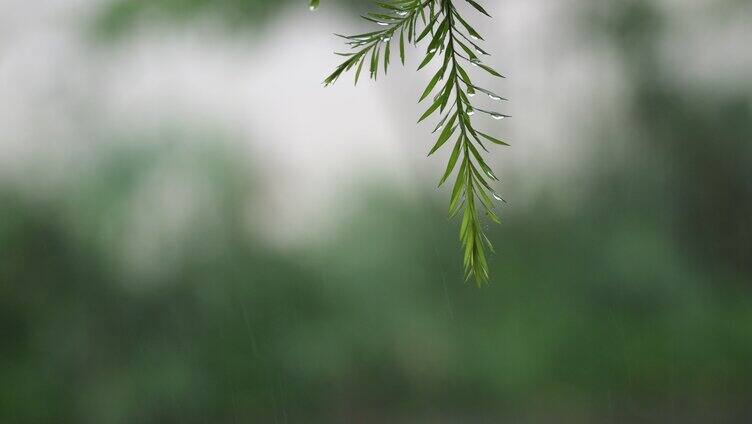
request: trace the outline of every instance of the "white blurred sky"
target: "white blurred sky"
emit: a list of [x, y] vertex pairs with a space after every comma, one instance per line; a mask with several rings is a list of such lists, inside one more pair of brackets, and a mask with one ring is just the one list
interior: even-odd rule
[[[274, 185], [264, 193], [255, 217], [277, 239], [289, 241], [314, 236], [327, 222], [333, 202], [342, 202], [341, 190], [361, 190], [373, 182], [375, 176], [408, 194], [432, 188], [440, 175], [447, 154], [427, 159], [430, 124], [414, 125], [423, 106], [415, 103], [431, 72], [415, 73], [417, 50], [406, 69], [395, 66], [375, 84], [367, 81], [355, 89], [347, 77], [332, 88], [322, 88], [321, 81], [339, 59], [330, 53], [342, 45], [331, 33], [367, 30], [368, 26], [328, 4], [311, 14], [303, 2], [278, 14], [264, 32], [228, 33], [210, 16], [186, 26], [146, 25], [115, 43], [93, 43], [84, 31], [93, 11], [105, 0], [1, 0], [0, 5], [0, 177], [5, 185], [18, 185], [41, 195], [54, 192], [72, 175], [86, 171], [88, 162], [109, 145], [121, 142], [113, 133], [158, 134], [166, 122], [187, 132], [216, 129]], [[623, 108], [629, 92], [618, 59], [603, 40], [584, 37], [575, 16], [582, 0], [510, 0], [485, 2], [496, 20], [476, 19], [494, 56], [488, 61], [508, 76], [506, 80], [479, 79], [484, 85], [513, 100], [508, 103], [483, 102], [515, 117], [507, 121], [486, 121], [480, 125], [511, 141], [513, 148], [494, 149], [490, 159], [504, 181], [499, 190], [517, 207], [522, 207], [543, 187], [564, 182], [580, 170], [591, 148], [582, 136], [603, 127], [627, 124]], [[715, 13], [714, 0], [660, 0], [661, 6], [671, 11], [671, 31], [664, 40], [666, 65], [676, 69], [677, 83], [706, 84], [710, 90], [734, 90], [735, 81], [748, 80], [752, 66], [752, 45], [749, 16]]]

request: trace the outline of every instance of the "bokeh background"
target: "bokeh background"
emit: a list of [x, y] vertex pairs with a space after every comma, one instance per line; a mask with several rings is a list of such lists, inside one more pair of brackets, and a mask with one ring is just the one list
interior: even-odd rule
[[342, 45], [332, 34], [372, 29], [357, 17], [366, 2], [326, 0], [314, 14], [304, 0], [7, 0], [0, 1], [0, 423], [752, 423], [752, 17], [752, 1], [736, 0], [484, 0], [494, 20], [471, 14], [495, 55], [489, 61], [509, 78], [485, 84], [512, 100], [497, 107], [514, 119], [478, 123], [513, 144], [489, 156], [504, 181], [497, 187], [509, 203], [498, 205], [505, 224], [488, 228], [498, 252], [492, 259], [492, 284], [481, 289], [463, 281], [456, 223], [446, 220], [447, 189], [434, 189], [447, 156], [427, 157], [431, 124], [414, 125], [422, 107], [415, 102], [431, 72], [416, 73], [418, 51], [413, 51], [407, 68], [393, 67], [388, 78], [354, 88], [348, 78], [327, 89], [320, 82], [339, 60], [330, 53]]

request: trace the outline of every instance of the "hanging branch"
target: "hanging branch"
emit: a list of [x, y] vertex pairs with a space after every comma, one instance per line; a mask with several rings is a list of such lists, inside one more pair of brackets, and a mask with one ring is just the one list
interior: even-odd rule
[[[484, 142], [508, 146], [504, 141], [475, 129], [472, 118], [478, 113], [500, 120], [509, 116], [497, 112], [476, 108], [469, 99], [479, 92], [496, 101], [507, 100], [488, 89], [475, 85], [463, 65], [476, 67], [495, 77], [504, 78], [501, 74], [482, 62], [477, 54], [490, 55], [478, 45], [484, 38], [460, 15], [452, 0], [394, 0], [373, 2], [382, 9], [382, 13], [370, 13], [362, 18], [384, 28], [377, 31], [351, 36], [341, 36], [353, 51], [337, 54], [348, 58], [323, 82], [327, 86], [334, 83], [342, 74], [355, 68], [355, 85], [367, 61], [370, 77], [375, 80], [382, 64], [385, 75], [390, 65], [392, 40], [398, 35], [400, 60], [405, 65], [405, 44], [417, 45], [424, 40], [428, 40], [425, 56], [417, 70], [440, 60], [441, 65], [421, 95], [419, 103], [433, 95], [431, 104], [417, 122], [437, 114], [439, 121], [432, 133], [439, 133], [438, 139], [427, 155], [432, 155], [449, 142], [453, 147], [446, 169], [439, 183], [441, 187], [453, 174], [459, 163], [449, 203], [449, 217], [455, 217], [461, 213], [460, 238], [464, 253], [464, 266], [467, 280], [473, 276], [479, 285], [489, 281], [489, 269], [486, 258], [486, 248], [493, 252], [493, 246], [483, 230], [481, 223], [482, 214], [497, 224], [501, 221], [494, 211], [494, 201], [503, 201], [488, 181], [499, 181], [478, 149], [488, 152]], [[484, 15], [491, 17], [480, 4], [473, 0], [463, 0]], [[311, 8], [318, 6], [318, 0], [311, 0]]]

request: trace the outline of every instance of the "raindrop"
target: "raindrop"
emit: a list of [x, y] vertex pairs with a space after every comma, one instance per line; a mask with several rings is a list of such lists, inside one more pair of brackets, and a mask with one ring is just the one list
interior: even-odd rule
[[468, 116], [472, 116], [475, 115], [476, 112], [475, 111], [473, 108], [468, 108], [467, 110], [467, 114]]
[[470, 37], [474, 40], [479, 40], [479, 37], [473, 34], [471, 34]]
[[383, 43], [384, 41], [385, 43], [390, 41], [391, 39], [391, 37], [385, 36], [387, 37], [383, 37], [382, 39]]
[[507, 202], [496, 193], [495, 192], [491, 194], [493, 196], [495, 200], [500, 201], [505, 203]]
[[467, 93], [468, 97], [474, 97], [476, 94], [476, 92], [474, 91], [470, 92]]
[[493, 119], [497, 120], [501, 120], [505, 118], [505, 116], [497, 113], [491, 113], [490, 115]]
[[396, 12], [397, 15], [403, 17], [401, 16], [405, 16], [409, 13], [406, 11], [400, 11]]
[[376, 21], [377, 25], [384, 26], [388, 26], [389, 24], [385, 22], [377, 22]]
[[488, 94], [489, 98], [495, 101], [500, 101], [502, 98], [499, 96], [492, 94]]
[[429, 50], [428, 53], [431, 54], [435, 53], [437, 50], [437, 48], [433, 48]]

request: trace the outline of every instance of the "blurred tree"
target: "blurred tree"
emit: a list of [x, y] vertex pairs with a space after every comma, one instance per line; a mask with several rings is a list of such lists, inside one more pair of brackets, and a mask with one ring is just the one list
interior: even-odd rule
[[[624, 66], [635, 89], [632, 107], [632, 124], [645, 136], [630, 142], [647, 144], [646, 148], [658, 155], [651, 163], [661, 167], [647, 170], [651, 175], [657, 175], [665, 197], [660, 202], [667, 204], [668, 217], [667, 224], [673, 226], [675, 236], [685, 241], [692, 254], [715, 261], [721, 268], [729, 266], [752, 275], [752, 149], [749, 142], [752, 138], [752, 90], [744, 86], [731, 95], [715, 95], [692, 85], [670, 83], [675, 79], [662, 55], [661, 41], [666, 31], [668, 19], [653, 1], [642, 0], [627, 2], [613, 2], [606, 10], [619, 11], [599, 17], [600, 28], [610, 36], [623, 57]], [[743, 2], [727, 1], [728, 16], [748, 10], [748, 5]]]
[[[215, 16], [221, 18], [228, 27], [238, 29], [251, 27], [267, 21], [271, 14], [288, 5], [300, 5], [304, 0], [277, 0], [273, 1], [265, 0], [113, 0], [103, 6], [96, 21], [96, 27], [100, 35], [110, 38], [120, 36], [128, 32], [138, 22], [143, 19], [155, 18], [159, 21], [178, 22], [188, 22], [200, 17]], [[352, 7], [365, 4], [368, 0], [336, 0], [336, 3]]]

